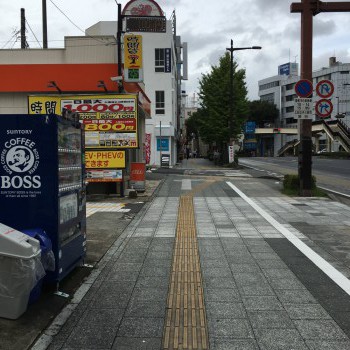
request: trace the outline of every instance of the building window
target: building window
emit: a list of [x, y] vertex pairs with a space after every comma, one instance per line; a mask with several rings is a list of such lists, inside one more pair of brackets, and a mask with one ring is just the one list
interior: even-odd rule
[[294, 100], [294, 95], [290, 95], [286, 96], [286, 102], [289, 102]]
[[281, 84], [280, 83], [279, 81], [275, 81], [270, 83], [259, 85], [259, 91], [260, 91], [272, 88], [277, 87]]
[[286, 107], [286, 113], [289, 113], [294, 112], [294, 106], [288, 106], [290, 107]]
[[262, 101], [266, 101], [272, 104], [274, 104], [274, 93], [269, 93], [271, 94], [267, 94], [260, 96], [260, 100]]
[[349, 74], [349, 71], [340, 71], [340, 74]]
[[287, 84], [286, 87], [286, 91], [291, 90], [294, 88], [295, 83], [290, 83], [292, 84]]
[[165, 53], [164, 49], [155, 49], [155, 72], [164, 72], [165, 66]]
[[165, 114], [165, 95], [164, 91], [155, 91], [155, 114]]
[[293, 124], [297, 122], [297, 120], [293, 118], [286, 118], [286, 124], [288, 125], [289, 124]]
[[171, 49], [169, 48], [157, 48], [159, 49], [155, 49], [155, 72], [159, 72], [170, 73], [172, 70], [171, 64], [172, 66]]

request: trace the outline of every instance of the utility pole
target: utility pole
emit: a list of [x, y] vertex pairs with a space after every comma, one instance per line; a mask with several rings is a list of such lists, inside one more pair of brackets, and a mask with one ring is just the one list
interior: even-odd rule
[[[350, 2], [323, 2], [319, 0], [301, 0], [301, 3], [292, 3], [289, 10], [293, 13], [301, 13], [301, 79], [306, 79], [312, 82], [312, 61], [313, 19], [314, 16], [322, 12], [350, 12]], [[300, 184], [300, 195], [305, 196], [311, 196], [312, 178], [312, 120], [300, 120], [299, 128], [300, 140], [300, 147], [298, 171]]]
[[27, 45], [25, 31], [26, 31], [25, 20], [25, 9], [23, 8], [21, 8], [21, 49], [26, 49], [28, 47]]
[[162, 166], [162, 123], [160, 120], [160, 169]]
[[122, 5], [118, 3], [117, 5], [118, 7], [118, 19], [117, 40], [117, 46], [118, 54], [117, 58], [118, 62], [117, 61], [118, 67], [118, 76], [120, 80], [118, 80], [118, 90], [119, 94], [124, 92], [123, 82], [121, 78], [122, 76], [122, 47], [121, 43], [123, 23], [122, 22], [123, 17], [122, 16]]
[[[233, 108], [233, 88], [234, 90], [233, 81], [233, 52], [236, 51], [253, 49], [254, 50], [259, 50], [263, 47], [259, 46], [244, 47], [234, 48], [233, 45], [233, 41], [231, 38], [230, 47], [225, 49], [230, 52], [230, 77], [229, 98], [229, 118], [228, 125], [230, 137], [230, 140], [229, 144], [231, 144], [231, 139], [233, 135], [233, 121], [234, 117]], [[224, 153], [227, 158], [227, 162], [229, 157], [228, 150], [228, 145], [226, 145], [226, 149]]]
[[46, 49], [48, 48], [47, 28], [47, 15], [46, 4], [46, 0], [42, 0], [42, 8], [43, 26], [43, 48]]

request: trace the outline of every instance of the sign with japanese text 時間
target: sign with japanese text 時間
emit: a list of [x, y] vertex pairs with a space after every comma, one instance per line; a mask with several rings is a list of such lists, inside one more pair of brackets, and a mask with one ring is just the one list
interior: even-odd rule
[[138, 148], [138, 129], [137, 106], [137, 95], [126, 94], [128, 95], [99, 95], [55, 96], [28, 96], [29, 114], [61, 114], [63, 109], [79, 113], [79, 118], [83, 122], [85, 132], [86, 148]]
[[137, 109], [138, 103], [137, 96], [132, 94], [118, 95], [70, 95], [56, 96], [28, 96], [28, 106], [29, 114], [55, 114], [60, 115], [64, 109], [78, 113], [80, 121], [83, 124], [85, 144], [85, 163], [88, 182], [121, 182], [123, 174], [121, 168], [125, 168], [125, 153], [122, 149], [138, 148], [138, 120]]

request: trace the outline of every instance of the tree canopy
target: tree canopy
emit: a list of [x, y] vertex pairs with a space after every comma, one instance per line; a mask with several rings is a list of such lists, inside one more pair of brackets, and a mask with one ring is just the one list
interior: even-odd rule
[[260, 127], [264, 127], [265, 123], [272, 124], [274, 124], [279, 114], [279, 112], [275, 104], [271, 103], [267, 101], [257, 100], [249, 102], [249, 114], [248, 119], [251, 121], [255, 121], [258, 126]]
[[243, 124], [249, 113], [247, 97], [247, 90], [245, 80], [246, 77], [244, 69], [238, 69], [238, 64], [233, 62], [233, 69], [232, 100], [230, 92], [230, 68], [231, 62], [229, 53], [227, 53], [219, 59], [219, 65], [211, 67], [211, 71], [207, 74], [203, 74], [199, 82], [199, 89], [200, 107], [197, 112], [193, 114], [187, 124], [198, 129], [201, 139], [210, 144], [215, 143], [220, 148], [232, 138], [237, 138], [242, 131]]

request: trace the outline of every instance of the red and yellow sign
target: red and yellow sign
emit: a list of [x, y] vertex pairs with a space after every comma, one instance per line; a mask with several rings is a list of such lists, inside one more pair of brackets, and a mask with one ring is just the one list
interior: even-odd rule
[[112, 168], [125, 168], [125, 151], [104, 151], [85, 151], [85, 164], [87, 169], [96, 169], [103, 168], [107, 169]]
[[142, 67], [142, 35], [126, 34], [124, 36], [124, 68], [129, 69], [141, 69]]
[[121, 132], [125, 131], [128, 132], [132, 131], [136, 131], [136, 119], [126, 119], [118, 120], [120, 119], [108, 120], [100, 120], [102, 119], [89, 120], [85, 119], [84, 121], [83, 119], [84, 129], [86, 131], [116, 131]]
[[91, 95], [35, 96], [28, 96], [28, 104], [29, 114], [47, 114], [51, 113], [60, 115], [64, 109], [79, 113], [80, 120], [84, 123], [85, 128], [85, 147], [90, 148], [138, 148], [138, 128], [137, 107], [138, 101], [136, 95], [129, 94], [121, 95]]

